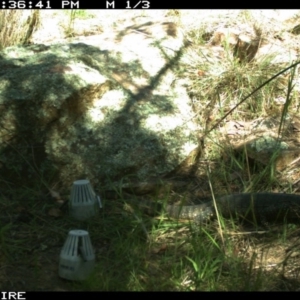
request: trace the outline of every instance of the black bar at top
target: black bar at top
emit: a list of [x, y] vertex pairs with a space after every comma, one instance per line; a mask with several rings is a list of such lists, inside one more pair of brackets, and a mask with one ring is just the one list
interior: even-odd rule
[[59, 0], [61, 1], [53, 0], [43, 0], [17, 1], [1, 0], [0, 5], [0, 9], [74, 9], [107, 9], [114, 10], [112, 9], [133, 10], [162, 9], [281, 9], [292, 8], [299, 9], [300, 7], [294, 7], [297, 3], [296, 1], [292, 2], [285, 1], [286, 8], [281, 5], [281, 7], [274, 7], [274, 2], [272, 3], [272, 7], [262, 7], [263, 3], [253, 2], [244, 3], [247, 7], [241, 7], [241, 3], [239, 3], [239, 7], [235, 6], [236, 2], [229, 3], [228, 1], [214, 3], [206, 1], [184, 0], [174, 1], [150, 0], [103, 0], [99, 1], [73, 0]]

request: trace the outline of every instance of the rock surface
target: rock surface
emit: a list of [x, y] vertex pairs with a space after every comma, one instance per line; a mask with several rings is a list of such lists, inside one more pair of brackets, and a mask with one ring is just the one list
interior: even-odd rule
[[274, 164], [276, 170], [280, 171], [287, 168], [295, 163], [299, 163], [300, 153], [300, 140], [299, 129], [296, 127], [299, 122], [299, 117], [295, 116], [290, 116], [284, 120], [281, 126], [281, 132], [278, 136], [278, 131], [280, 127], [280, 117], [261, 118], [248, 122], [236, 122], [232, 121], [227, 123], [221, 130], [225, 137], [224, 142], [230, 144], [235, 150], [242, 151], [246, 151], [247, 156], [265, 165], [272, 163]]
[[9, 47], [0, 53], [0, 95], [1, 127], [0, 132], [2, 169], [6, 171], [11, 180], [16, 172], [23, 176], [23, 182], [35, 179], [37, 174], [42, 177], [46, 174], [55, 174], [55, 180], [60, 182], [65, 186], [70, 186], [73, 181], [86, 177], [96, 183], [104, 185], [114, 181], [126, 180], [127, 176], [142, 180], [170, 172], [187, 157], [189, 153], [199, 146], [196, 132], [201, 128], [193, 120], [194, 114], [191, 103], [182, 82], [177, 81], [172, 69], [176, 67], [186, 43], [174, 23], [168, 22], [155, 23], [147, 21], [125, 27], [122, 32], [115, 32], [115, 36], [104, 34], [86, 41], [63, 44], [45, 45], [41, 44], [22, 47]]

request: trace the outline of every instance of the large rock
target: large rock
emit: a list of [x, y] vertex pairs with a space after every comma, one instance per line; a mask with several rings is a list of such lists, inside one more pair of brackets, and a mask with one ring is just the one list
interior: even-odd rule
[[195, 122], [191, 101], [186, 92], [183, 82], [177, 81], [172, 69], [176, 68], [186, 44], [175, 24], [170, 22], [158, 23], [145, 22], [138, 25], [131, 25], [118, 32], [85, 38], [84, 43], [79, 41], [67, 44], [45, 45], [32, 45], [25, 47], [10, 47], [0, 53], [0, 135], [1, 167], [6, 180], [17, 182], [18, 178], [24, 184], [42, 177], [44, 183], [50, 184], [50, 176], [54, 176], [54, 181], [59, 182], [67, 187], [76, 179], [87, 178], [100, 185], [123, 181], [130, 177], [140, 180], [156, 177], [171, 171], [181, 163], [190, 153], [198, 147], [197, 132], [200, 128]]
[[[229, 145], [234, 149], [245, 153], [251, 158], [264, 165], [268, 165], [273, 164], [276, 170], [281, 171], [295, 165], [299, 164], [300, 152], [299, 117], [295, 115], [293, 116], [289, 116], [281, 122], [281, 116], [274, 117], [260, 118], [251, 122], [233, 121], [228, 122], [221, 130], [224, 135], [223, 143]], [[278, 135], [279, 128], [281, 128], [280, 135]]]

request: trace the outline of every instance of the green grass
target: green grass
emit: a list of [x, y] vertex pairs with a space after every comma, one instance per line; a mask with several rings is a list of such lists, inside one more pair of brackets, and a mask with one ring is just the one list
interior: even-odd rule
[[[37, 203], [33, 206], [28, 207], [29, 218], [20, 218], [18, 222], [12, 222], [7, 225], [2, 225], [0, 232], [0, 241], [2, 261], [15, 266], [26, 264], [31, 282], [29, 289], [42, 279], [45, 270], [52, 269], [52, 274], [48, 284], [48, 290], [58, 280], [65, 290], [136, 291], [194, 291], [198, 290], [207, 291], [236, 290], [244, 291], [267, 290], [277, 290], [281, 272], [291, 259], [291, 255], [281, 258], [284, 262], [279, 262], [276, 267], [276, 272], [270, 272], [261, 265], [258, 256], [272, 251], [272, 247], [281, 247], [292, 244], [287, 242], [298, 231], [297, 226], [287, 224], [261, 234], [254, 233], [242, 235], [238, 234], [245, 230], [233, 220], [224, 220], [220, 217], [221, 229], [216, 222], [195, 228], [192, 224], [179, 222], [174, 220], [156, 218], [141, 214], [141, 219], [137, 220], [136, 216], [124, 208], [122, 201], [114, 202], [107, 200], [99, 214], [88, 222], [79, 222], [69, 218], [67, 212], [63, 218], [54, 218], [46, 214], [49, 207], [42, 203]], [[85, 280], [81, 282], [64, 281], [58, 278], [57, 269], [53, 264], [58, 264], [59, 253], [67, 236], [68, 231], [77, 228], [88, 230], [96, 253], [96, 266], [92, 274]], [[248, 247], [244, 254], [242, 249]], [[144, 230], [147, 229], [147, 237]]]

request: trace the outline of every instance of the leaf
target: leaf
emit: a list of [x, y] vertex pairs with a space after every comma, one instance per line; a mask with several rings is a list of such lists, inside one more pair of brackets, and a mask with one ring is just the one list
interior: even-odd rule
[[52, 208], [48, 211], [48, 215], [54, 217], [61, 217], [63, 214], [61, 210], [57, 208]]
[[59, 193], [53, 190], [49, 189], [50, 195], [57, 200], [61, 200], [61, 197]]
[[167, 248], [167, 244], [163, 244], [159, 247], [154, 247], [151, 252], [154, 254], [158, 254], [159, 253], [164, 252], [166, 251], [168, 247]]

